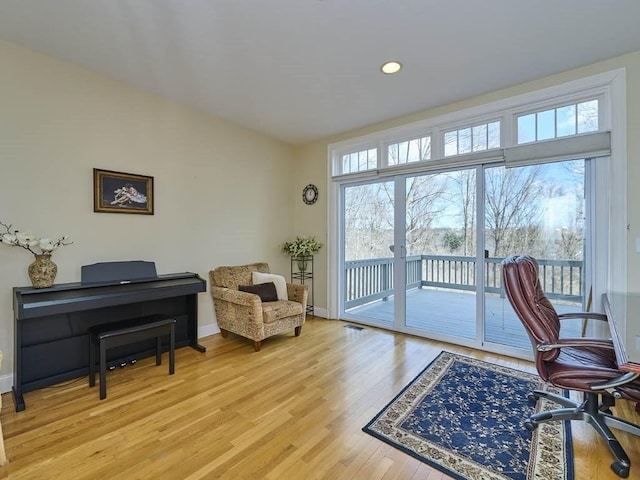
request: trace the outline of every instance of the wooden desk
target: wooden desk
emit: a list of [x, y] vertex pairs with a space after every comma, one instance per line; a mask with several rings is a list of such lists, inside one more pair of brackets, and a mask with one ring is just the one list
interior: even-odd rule
[[640, 294], [624, 293], [617, 293], [603, 294], [602, 298], [603, 308], [609, 320], [609, 325], [614, 346], [619, 369], [625, 371], [640, 375]]

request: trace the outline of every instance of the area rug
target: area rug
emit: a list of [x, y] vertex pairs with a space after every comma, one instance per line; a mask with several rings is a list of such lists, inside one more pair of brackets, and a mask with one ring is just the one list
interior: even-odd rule
[[506, 479], [527, 480], [573, 480], [573, 457], [569, 422], [553, 422], [540, 425], [532, 434], [523, 427], [524, 420], [534, 412], [559, 408], [556, 404], [543, 400], [532, 406], [527, 399], [527, 394], [536, 389], [545, 389], [561, 395], [562, 390], [545, 384], [536, 375], [446, 352], [443, 352], [364, 427], [364, 431], [445, 473], [459, 480], [502, 480]]

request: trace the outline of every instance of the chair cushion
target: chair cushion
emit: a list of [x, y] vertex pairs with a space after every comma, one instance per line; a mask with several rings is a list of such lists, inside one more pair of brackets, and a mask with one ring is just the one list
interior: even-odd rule
[[[561, 353], [555, 361], [544, 362], [544, 366], [546, 375], [540, 375], [546, 380], [559, 387], [572, 390], [585, 391], [591, 391], [589, 386], [593, 383], [612, 380], [623, 374], [618, 368], [614, 350], [610, 340], [601, 339], [602, 347], [595, 346], [587, 347], [566, 347], [561, 349]], [[623, 398], [637, 402], [640, 401], [640, 378], [617, 388], [623, 394]]]
[[285, 278], [281, 275], [271, 274], [254, 271], [252, 274], [252, 282], [254, 285], [257, 284], [269, 282], [273, 282], [276, 288], [278, 300], [288, 300], [286, 282]]
[[263, 320], [265, 323], [269, 323], [285, 317], [302, 314], [303, 312], [302, 304], [297, 302], [289, 301], [283, 301], [279, 300], [274, 302], [270, 302], [263, 304]]
[[245, 292], [251, 293], [260, 296], [262, 302], [270, 302], [277, 301], [278, 299], [276, 288], [274, 282], [269, 282], [253, 285], [239, 285], [238, 290]]

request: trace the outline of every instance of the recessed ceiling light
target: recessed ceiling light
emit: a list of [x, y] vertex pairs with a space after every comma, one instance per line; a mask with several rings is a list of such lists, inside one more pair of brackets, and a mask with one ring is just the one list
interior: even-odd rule
[[398, 72], [402, 69], [402, 65], [400, 62], [394, 61], [390, 61], [385, 63], [381, 66], [381, 71], [386, 74], [393, 74]]

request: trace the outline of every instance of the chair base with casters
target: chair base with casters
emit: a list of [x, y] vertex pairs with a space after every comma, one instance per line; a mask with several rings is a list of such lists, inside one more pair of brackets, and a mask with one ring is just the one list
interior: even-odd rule
[[589, 423], [606, 442], [607, 446], [616, 460], [611, 465], [611, 469], [622, 478], [628, 478], [630, 469], [630, 459], [609, 427], [625, 431], [634, 435], [640, 436], [640, 426], [613, 416], [608, 408], [614, 403], [609, 397], [603, 397], [601, 402], [599, 394], [594, 392], [584, 392], [584, 401], [580, 402], [545, 391], [536, 390], [529, 394], [529, 400], [534, 403], [543, 398], [563, 406], [564, 408], [542, 412], [532, 415], [525, 421], [524, 425], [527, 430], [534, 431], [542, 423], [557, 421], [577, 420]]

